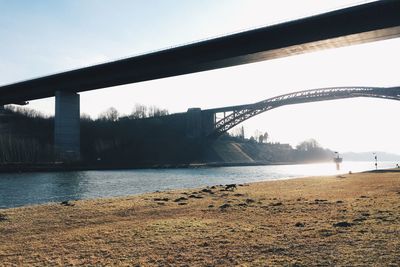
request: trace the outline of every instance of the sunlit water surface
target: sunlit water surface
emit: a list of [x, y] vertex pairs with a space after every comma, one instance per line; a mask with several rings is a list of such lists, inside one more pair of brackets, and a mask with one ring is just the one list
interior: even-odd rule
[[[340, 172], [336, 171], [334, 163], [287, 165], [255, 166], [206, 168], [125, 170], [96, 171], [54, 172], [7, 174], [0, 174], [0, 208], [7, 208], [27, 205], [61, 201], [105, 197], [123, 196], [170, 189], [189, 188], [221, 184], [240, 183], [284, 179], [298, 177], [325, 175], [334, 175], [344, 173], [370, 170], [376, 168], [372, 162], [342, 162]], [[378, 168], [395, 168], [396, 162], [380, 162]]]

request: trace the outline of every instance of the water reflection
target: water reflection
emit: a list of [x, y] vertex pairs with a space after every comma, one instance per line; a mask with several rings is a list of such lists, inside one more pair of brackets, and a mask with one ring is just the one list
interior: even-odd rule
[[54, 197], [52, 201], [60, 201], [74, 199], [79, 199], [83, 198], [88, 191], [87, 185], [87, 181], [88, 177], [85, 172], [63, 172], [61, 173], [57, 173], [54, 175], [47, 173], [43, 175], [47, 178], [45, 182], [48, 186], [45, 193]]
[[0, 207], [14, 207], [28, 204], [43, 203], [53, 201], [59, 201], [84, 198], [88, 190], [86, 180], [89, 179], [85, 172], [62, 172], [58, 173], [29, 173], [7, 174], [0, 174]]
[[[374, 169], [373, 162], [343, 162], [340, 172], [336, 171], [334, 163], [266, 166], [232, 167], [188, 169], [157, 169], [135, 170], [91, 171], [47, 173], [0, 174], [0, 208], [15, 207], [25, 205], [68, 200], [130, 195], [161, 190], [198, 187], [217, 184], [238, 183], [243, 183], [268, 180], [282, 179], [294, 177], [325, 175], [333, 175], [341, 173], [355, 172]], [[396, 164], [392, 162], [380, 162], [380, 168], [393, 168]]]

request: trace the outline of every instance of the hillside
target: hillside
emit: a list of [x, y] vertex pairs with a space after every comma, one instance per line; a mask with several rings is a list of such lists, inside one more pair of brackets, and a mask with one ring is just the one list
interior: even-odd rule
[[[198, 139], [187, 137], [186, 130], [186, 122], [184, 114], [173, 114], [168, 116], [159, 116], [143, 118], [131, 117], [120, 118], [116, 116], [104, 117], [94, 120], [85, 117], [81, 118], [81, 158], [80, 165], [85, 166], [108, 168], [119, 168], [163, 166], [178, 166], [196, 163], [247, 164], [258, 164], [308, 162], [313, 162], [331, 160], [334, 152], [321, 148], [315, 140], [305, 141], [295, 148], [287, 144], [255, 142], [255, 140], [233, 137], [226, 134], [215, 140]], [[31, 164], [44, 163], [51, 164], [57, 161], [53, 152], [53, 117], [44, 117], [37, 113], [30, 111], [10, 110], [4, 110], [0, 115], [0, 164], [7, 164]]]
[[218, 140], [211, 144], [206, 150], [204, 161], [207, 162], [216, 162], [230, 164], [257, 164], [292, 163], [320, 162], [323, 161], [331, 161], [333, 156], [333, 151], [319, 147], [309, 150], [303, 150], [300, 148], [293, 149], [289, 144], [271, 143], [259, 143], [249, 140], [229, 137], [225, 137]]

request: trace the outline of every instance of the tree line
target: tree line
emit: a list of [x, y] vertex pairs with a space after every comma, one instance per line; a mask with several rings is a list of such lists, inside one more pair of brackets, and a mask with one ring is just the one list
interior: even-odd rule
[[[254, 150], [246, 152], [261, 160], [266, 160], [274, 162], [304, 162], [327, 161], [332, 160], [334, 153], [332, 150], [323, 148], [314, 138], [311, 138], [303, 141], [294, 147], [288, 144], [282, 144], [278, 142], [273, 143], [268, 141], [270, 137], [267, 131], [263, 132], [259, 130], [255, 130], [253, 134], [249, 138], [245, 138], [245, 131], [244, 126], [240, 126], [231, 130], [231, 132], [226, 134], [223, 138], [233, 141], [247, 144], [248, 150]], [[252, 145], [250, 144], [257, 144], [257, 146]]]
[[[132, 110], [132, 112], [128, 115], [124, 115], [120, 114], [118, 110], [116, 108], [112, 107], [109, 108], [98, 116], [97, 120], [104, 121], [116, 121], [122, 118], [135, 119], [140, 119], [157, 117], [169, 115], [169, 111], [166, 109], [160, 108], [156, 106], [147, 106], [140, 104], [135, 104], [135, 105]], [[80, 117], [86, 119], [91, 119], [89, 115], [84, 115]]]
[[[149, 162], [153, 162], [177, 158], [174, 147], [183, 147], [186, 140], [181, 138], [184, 130], [179, 124], [170, 123], [171, 119], [162, 119], [169, 114], [168, 110], [152, 106], [148, 107], [140, 104], [135, 104], [130, 115], [122, 115], [113, 107], [109, 108], [94, 119], [87, 115], [81, 115], [81, 153], [83, 162]], [[31, 109], [15, 106], [7, 106], [0, 113], [0, 163], [19, 163], [52, 162], [56, 161], [53, 149], [54, 145], [54, 117], [46, 115]]]
[[[186, 120], [185, 113], [172, 114], [168, 116], [169, 111], [154, 106], [148, 107], [137, 103], [129, 115], [122, 115], [114, 108], [109, 108], [94, 119], [86, 115], [81, 115], [81, 154], [83, 162], [94, 164], [117, 164], [134, 165], [175, 164], [207, 161], [207, 152], [211, 145], [209, 141], [186, 138]], [[0, 112], [0, 163], [22, 162], [26, 163], [45, 162], [55, 162], [54, 148], [54, 118], [33, 110], [9, 105], [5, 110]], [[268, 142], [270, 137], [267, 132], [256, 131], [249, 139], [245, 139], [244, 127], [240, 126], [230, 134], [222, 135], [222, 140], [230, 139], [236, 142], [242, 142], [248, 144], [249, 150], [256, 157], [274, 162], [303, 161], [309, 161], [331, 158], [331, 151], [324, 149], [313, 139], [304, 141], [294, 148], [288, 145]]]

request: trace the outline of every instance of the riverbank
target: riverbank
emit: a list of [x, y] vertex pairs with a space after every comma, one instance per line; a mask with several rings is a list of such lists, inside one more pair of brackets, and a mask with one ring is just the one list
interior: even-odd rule
[[400, 172], [396, 170], [382, 172], [374, 172], [328, 177], [317, 177], [244, 184], [231, 191], [222, 186], [185, 190], [168, 191], [129, 197], [80, 201], [0, 210], [0, 265], [71, 265], [166, 266], [170, 265], [187, 266], [231, 266], [235, 265], [250, 266], [280, 265], [293, 266], [328, 265], [368, 265], [394, 266], [399, 262], [400, 247]]

